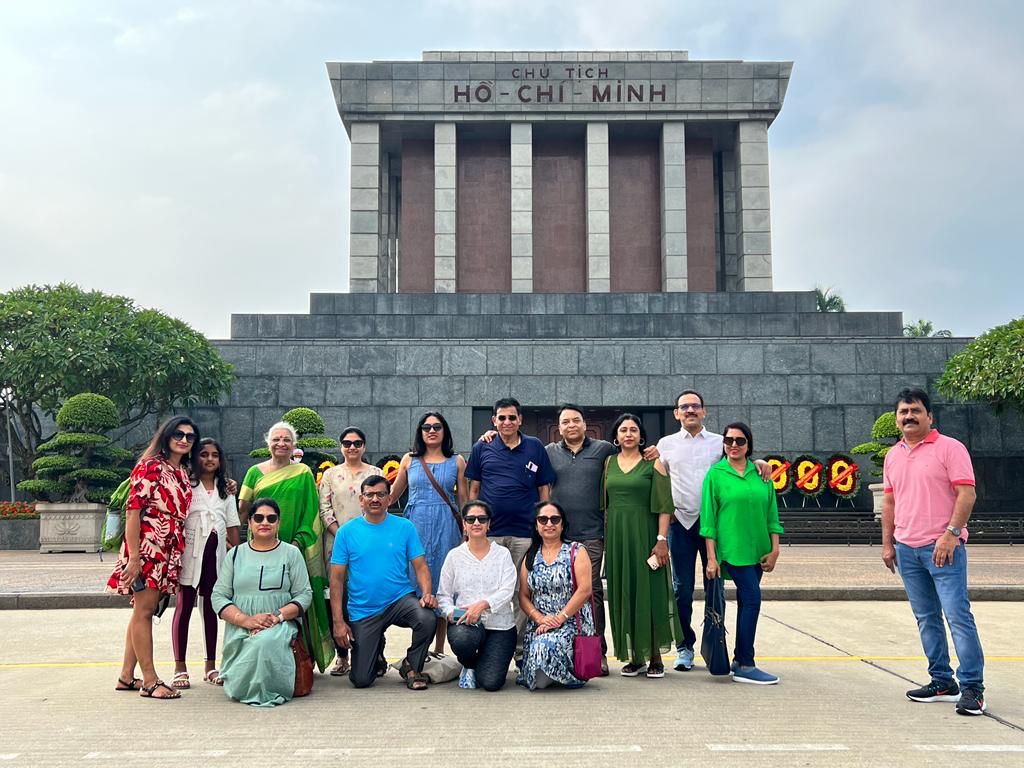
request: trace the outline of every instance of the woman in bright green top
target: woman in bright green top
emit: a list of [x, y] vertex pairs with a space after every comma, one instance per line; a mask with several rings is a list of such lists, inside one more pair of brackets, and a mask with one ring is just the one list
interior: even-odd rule
[[[608, 613], [616, 656], [627, 663], [620, 672], [623, 676], [634, 677], [645, 671], [648, 678], [664, 677], [661, 652], [675, 647], [675, 639], [682, 636], [671, 586], [667, 534], [673, 506], [669, 481], [660, 461], [643, 460], [641, 450], [647, 439], [639, 417], [627, 413], [619, 417], [613, 429], [619, 452], [606, 460], [603, 498], [606, 511], [605, 556], [609, 606]], [[657, 563], [653, 570], [648, 561]]]
[[735, 582], [737, 597], [737, 621], [732, 678], [737, 682], [770, 685], [778, 682], [778, 678], [757, 668], [754, 659], [754, 643], [761, 602], [760, 582], [763, 573], [773, 571], [779, 555], [779, 535], [784, 532], [779, 519], [774, 485], [763, 481], [750, 458], [753, 449], [752, 432], [746, 424], [738, 422], [727, 426], [723, 438], [723, 458], [709, 469], [704, 481], [700, 520], [700, 535], [706, 539], [708, 554], [706, 573], [708, 580], [724, 576]]
[[322, 525], [319, 514], [319, 500], [315, 481], [309, 468], [302, 464], [291, 464], [296, 438], [295, 428], [285, 422], [277, 422], [267, 433], [266, 440], [272, 458], [250, 468], [242, 482], [239, 494], [239, 516], [244, 526], [251, 503], [256, 498], [269, 497], [276, 501], [281, 509], [279, 537], [282, 541], [293, 544], [302, 553], [313, 592], [313, 599], [305, 621], [311, 645], [310, 653], [322, 673], [333, 658], [334, 652], [324, 594], [328, 582], [321, 550]]

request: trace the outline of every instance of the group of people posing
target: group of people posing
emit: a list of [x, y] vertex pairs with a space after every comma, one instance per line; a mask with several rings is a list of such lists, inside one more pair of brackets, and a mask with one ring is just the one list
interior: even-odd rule
[[[184, 660], [188, 618], [198, 597], [205, 597], [206, 681], [223, 687], [230, 698], [253, 705], [277, 705], [292, 698], [295, 671], [291, 645], [300, 636], [321, 670], [347, 677], [356, 688], [368, 687], [387, 671], [383, 641], [389, 626], [409, 627], [413, 636], [398, 668], [408, 689], [423, 690], [430, 684], [424, 668], [429, 656], [442, 654], [447, 640], [463, 668], [459, 686], [494, 691], [503, 687], [514, 659], [518, 684], [532, 690], [554, 685], [575, 688], [586, 683], [574, 673], [573, 646], [576, 635], [599, 635], [606, 658], [606, 626], [624, 677], [664, 678], [664, 653], [673, 652], [672, 668], [685, 672], [694, 666], [693, 598], [698, 556], [706, 591], [712, 579], [729, 578], [736, 587], [737, 616], [731, 675], [735, 682], [772, 685], [778, 677], [756, 666], [755, 640], [761, 600], [760, 579], [776, 567], [782, 528], [767, 464], [752, 460], [754, 437], [746, 423], [729, 423], [720, 436], [705, 429], [706, 406], [700, 393], [686, 389], [676, 399], [674, 413], [681, 430], [650, 445], [641, 418], [626, 412], [615, 421], [610, 442], [588, 437], [584, 409], [567, 403], [558, 409], [559, 441], [546, 444], [521, 432], [521, 405], [510, 397], [494, 403], [491, 430], [474, 443], [468, 461], [456, 453], [445, 417], [434, 411], [423, 414], [393, 484], [363, 459], [367, 436], [352, 426], [340, 434], [343, 462], [325, 472], [318, 487], [308, 467], [292, 462], [296, 431], [282, 421], [266, 433], [270, 459], [249, 469], [241, 485], [237, 514], [216, 441], [201, 439], [190, 419], [176, 416], [161, 427], [132, 474], [124, 548], [107, 587], [134, 598], [118, 688], [154, 698], [177, 698], [191, 683]], [[169, 686], [158, 678], [153, 663], [151, 618], [164, 594], [179, 591], [174, 623], [175, 676]], [[216, 615], [228, 625], [220, 670], [215, 667]], [[387, 511], [408, 491], [404, 517]], [[239, 525], [247, 521], [249, 541], [239, 544]]]

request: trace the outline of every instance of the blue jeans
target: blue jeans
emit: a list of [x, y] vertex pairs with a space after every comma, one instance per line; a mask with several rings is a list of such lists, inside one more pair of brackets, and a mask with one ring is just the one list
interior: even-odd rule
[[[695, 567], [698, 554], [700, 555], [702, 575], [706, 573], [707, 553], [705, 539], [699, 535], [700, 522], [696, 521], [688, 530], [673, 515], [668, 534], [668, 541], [673, 574], [673, 584], [678, 616], [683, 632], [681, 640], [677, 645], [677, 651], [685, 648], [693, 650], [695, 646], [696, 634], [692, 624], [693, 593], [695, 586]], [[707, 579], [704, 575], [705, 594], [707, 589]]]
[[755, 666], [755, 654], [754, 645], [761, 604], [760, 582], [764, 571], [759, 564], [739, 566], [724, 563], [736, 588], [737, 614], [737, 626], [735, 636], [734, 661], [741, 666]]
[[962, 542], [955, 548], [952, 563], [939, 568], [932, 560], [934, 544], [916, 548], [895, 542], [897, 564], [912, 609], [917, 621], [923, 648], [928, 661], [928, 670], [932, 680], [946, 684], [953, 681], [944, 621], [948, 623], [959, 662], [956, 676], [961, 687], [984, 691], [983, 680], [984, 656], [977, 629], [970, 605], [967, 587], [967, 552]]
[[466, 668], [475, 670], [477, 684], [488, 691], [498, 691], [504, 686], [516, 644], [517, 633], [515, 627], [504, 630], [488, 630], [481, 625], [449, 624], [447, 630], [448, 641], [459, 662]]

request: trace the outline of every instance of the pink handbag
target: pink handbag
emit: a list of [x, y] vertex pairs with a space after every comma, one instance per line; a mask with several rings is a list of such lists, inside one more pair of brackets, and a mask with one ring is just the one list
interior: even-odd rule
[[[581, 680], [588, 680], [600, 676], [602, 671], [601, 663], [603, 654], [600, 636], [583, 634], [582, 621], [578, 610], [575, 615], [576, 629], [576, 634], [574, 638], [574, 675]], [[570, 556], [570, 565], [573, 593], [576, 589], [575, 564], [575, 555], [578, 544], [574, 542], [571, 547]], [[591, 602], [592, 611], [596, 611], [592, 595]]]

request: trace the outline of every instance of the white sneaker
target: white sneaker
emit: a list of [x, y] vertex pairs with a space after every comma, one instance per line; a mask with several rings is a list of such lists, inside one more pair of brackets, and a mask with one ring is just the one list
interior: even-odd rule
[[678, 651], [676, 660], [673, 666], [676, 671], [688, 671], [693, 668], [694, 660], [694, 651], [684, 647]]
[[459, 682], [459, 688], [466, 689], [476, 689], [475, 670], [468, 668], [464, 668], [460, 675]]

